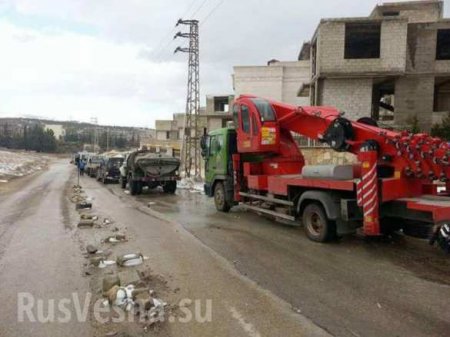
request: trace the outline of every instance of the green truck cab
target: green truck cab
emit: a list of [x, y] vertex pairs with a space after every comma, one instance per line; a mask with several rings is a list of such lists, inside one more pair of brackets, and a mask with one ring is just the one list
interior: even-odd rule
[[204, 190], [206, 195], [210, 197], [214, 197], [215, 206], [220, 211], [227, 212], [235, 203], [233, 199], [233, 172], [232, 155], [237, 152], [237, 145], [236, 130], [231, 127], [212, 130], [208, 135], [203, 136], [201, 141], [202, 155], [205, 162], [205, 179]]

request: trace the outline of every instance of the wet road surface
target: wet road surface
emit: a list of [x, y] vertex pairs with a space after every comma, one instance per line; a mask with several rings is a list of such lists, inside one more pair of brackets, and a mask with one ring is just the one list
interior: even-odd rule
[[[17, 188], [16, 192], [3, 190], [0, 198], [0, 336], [44, 336], [90, 336], [90, 325], [72, 319], [66, 323], [58, 323], [58, 316], [49, 314], [49, 301], [61, 298], [71, 298], [73, 292], [79, 294], [81, 299], [88, 290], [87, 280], [81, 277], [80, 268], [82, 260], [77, 245], [72, 239], [72, 235], [67, 222], [63, 194], [68, 178], [67, 161], [53, 163], [51, 170], [43, 172], [35, 176], [23, 178], [25, 180], [12, 182]], [[29, 297], [25, 293], [33, 295], [34, 306], [30, 314], [23, 313], [24, 322], [18, 322], [18, 296], [24, 296], [20, 303], [29, 304]], [[45, 310], [40, 318], [36, 310], [39, 300]], [[52, 322], [43, 324], [37, 323], [40, 319]]]
[[[169, 324], [158, 334], [162, 336], [323, 336], [326, 331], [335, 336], [446, 336], [450, 330], [450, 258], [420, 240], [400, 238], [390, 243], [368, 243], [356, 237], [345, 238], [336, 244], [317, 244], [308, 240], [300, 228], [287, 226], [237, 208], [228, 214], [217, 213], [211, 200], [199, 193], [180, 190], [173, 196], [150, 190], [140, 197], [129, 196], [117, 185], [104, 185], [84, 176], [81, 183], [88, 195], [94, 198], [94, 211], [126, 227], [130, 242], [114, 248], [114, 253], [126, 253], [138, 250], [149, 256], [153, 272], [166, 277], [170, 291], [165, 299], [171, 304], [182, 298], [211, 299], [214, 304], [213, 324]], [[17, 292], [30, 292], [43, 299], [66, 297], [73, 292], [95, 291], [96, 283], [81, 276], [82, 260], [78, 241], [74, 240], [73, 218], [66, 202], [65, 188], [74, 184], [74, 168], [64, 162], [55, 162], [49, 170], [22, 184], [19, 190], [0, 195], [0, 300], [0, 336], [104, 336], [89, 324], [47, 324], [17, 323]], [[98, 241], [103, 233], [82, 232], [86, 240]]]
[[[164, 284], [161, 288], [156, 287], [158, 295], [175, 307], [175, 320], [166, 322], [147, 335], [182, 337], [215, 336], [219, 337], [238, 336], [250, 337], [273, 336], [329, 336], [328, 333], [294, 310], [285, 302], [241, 275], [230, 263], [201, 242], [177, 223], [162, 219], [161, 215], [141, 206], [137, 200], [126, 195], [116, 195], [88, 176], [81, 179], [83, 190], [93, 199], [93, 211], [103, 219], [107, 217], [113, 221], [114, 225], [126, 230], [127, 242], [111, 246], [100, 241], [114, 230], [111, 226], [103, 226], [87, 229], [77, 229], [75, 225], [79, 216], [67, 199], [72, 186], [75, 182], [75, 169], [63, 160], [51, 165], [48, 171], [31, 179], [18, 190], [0, 196], [2, 219], [0, 223], [1, 246], [0, 267], [0, 337], [17, 336], [104, 336], [108, 331], [118, 336], [141, 336], [144, 332], [142, 326], [125, 322], [115, 324], [94, 322], [90, 311], [88, 319], [78, 324], [75, 316], [67, 323], [46, 323], [18, 322], [17, 295], [22, 292], [30, 293], [37, 300], [47, 301], [54, 299], [56, 303], [77, 291], [83, 308], [86, 293], [92, 294], [94, 300], [101, 298], [101, 278], [110, 272], [119, 273], [122, 281], [133, 276], [141, 267], [150, 272], [151, 285]], [[96, 268], [87, 275], [83, 273], [85, 263], [82, 253], [89, 242], [112, 252], [112, 258], [130, 252], [140, 252], [149, 257], [142, 266], [125, 270], [116, 266], [103, 269]], [[194, 303], [189, 306], [192, 317], [187, 322], [179, 320], [181, 309], [176, 309], [181, 299], [190, 299]], [[203, 322], [208, 300], [211, 304], [213, 320]], [[36, 319], [41, 321], [46, 319], [36, 314]], [[45, 317], [49, 310], [41, 311]]]
[[[391, 242], [366, 242], [356, 237], [348, 237], [335, 244], [320, 244], [309, 241], [300, 228], [282, 225], [271, 220], [237, 208], [228, 214], [218, 213], [215, 209], [212, 200], [201, 194], [185, 190], [178, 190], [175, 196], [165, 195], [158, 191], [149, 191], [136, 199], [144, 205], [150, 204], [150, 208], [181, 224], [203, 242], [232, 263], [239, 272], [286, 301], [314, 322], [332, 334], [338, 336], [446, 336], [450, 330], [450, 258], [435, 247], [431, 247], [423, 240], [400, 237]], [[108, 189], [119, 196], [124, 192], [116, 185], [108, 185]]]

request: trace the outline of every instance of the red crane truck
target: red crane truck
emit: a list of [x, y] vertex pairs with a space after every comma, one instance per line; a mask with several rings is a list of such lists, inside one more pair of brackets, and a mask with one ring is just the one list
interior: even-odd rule
[[[302, 223], [309, 238], [314, 241], [325, 242], [345, 234], [354, 233], [359, 228], [366, 237], [379, 236], [401, 229], [407, 235], [430, 238], [431, 244], [436, 240], [443, 249], [450, 251], [450, 148], [446, 141], [421, 133], [415, 134], [386, 130], [376, 126], [376, 122], [368, 118], [362, 118], [356, 122], [348, 120], [336, 108], [319, 106], [300, 107], [248, 95], [238, 97], [232, 107], [234, 126], [215, 130], [204, 136], [201, 142], [202, 152], [206, 165], [205, 193], [213, 198], [218, 211], [228, 212], [232, 206], [239, 204], [248, 209], [289, 222]], [[325, 143], [333, 150], [350, 152], [356, 155], [357, 164], [316, 166], [306, 165], [302, 154], [293, 137], [294, 133]]]

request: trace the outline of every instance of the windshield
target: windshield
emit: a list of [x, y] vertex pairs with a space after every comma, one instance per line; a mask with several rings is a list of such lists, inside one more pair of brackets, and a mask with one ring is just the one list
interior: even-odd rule
[[275, 121], [275, 113], [272, 107], [268, 101], [264, 99], [258, 98], [253, 98], [252, 101], [255, 105], [257, 109], [260, 114], [262, 122], [267, 121]]
[[100, 157], [93, 157], [89, 160], [93, 163], [100, 163], [102, 160], [102, 158]]
[[113, 168], [111, 167], [115, 167], [119, 168], [123, 162], [125, 160], [122, 158], [113, 158], [108, 161], [108, 167]]

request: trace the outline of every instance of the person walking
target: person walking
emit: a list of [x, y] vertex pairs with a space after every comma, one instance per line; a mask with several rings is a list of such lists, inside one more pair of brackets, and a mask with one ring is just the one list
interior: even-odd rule
[[80, 176], [83, 176], [84, 174], [85, 167], [86, 163], [85, 160], [81, 159], [79, 162], [79, 170]]

